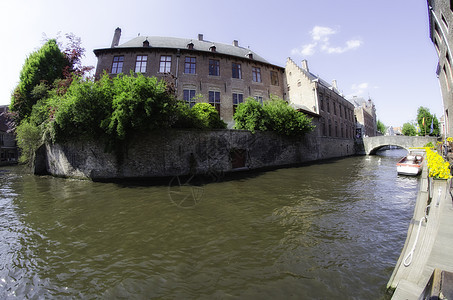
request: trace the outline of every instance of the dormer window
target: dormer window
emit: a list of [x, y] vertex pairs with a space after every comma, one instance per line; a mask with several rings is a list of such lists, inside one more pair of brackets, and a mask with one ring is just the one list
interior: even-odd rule
[[212, 52], [216, 52], [216, 47], [214, 44], [210, 46], [209, 50]]
[[191, 41], [188, 45], [187, 43], [187, 47], [189, 50], [193, 50], [194, 46], [194, 45]]
[[143, 43], [143, 47], [149, 47], [149, 45], [150, 45], [148, 40], [146, 38], [145, 41]]
[[253, 59], [253, 53], [252, 52], [248, 52], [246, 56], [248, 57], [246, 58]]

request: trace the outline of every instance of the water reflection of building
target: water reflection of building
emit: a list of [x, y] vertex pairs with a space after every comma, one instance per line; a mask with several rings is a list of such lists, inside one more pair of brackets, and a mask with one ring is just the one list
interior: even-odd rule
[[436, 73], [439, 79], [443, 99], [445, 131], [442, 133], [450, 137], [453, 133], [453, 91], [452, 93], [453, 83], [452, 56], [453, 38], [453, 1], [449, 0], [428, 0], [429, 27], [430, 37], [435, 47], [439, 59]]
[[8, 129], [10, 129], [8, 125], [8, 120], [4, 113], [7, 111], [7, 106], [0, 106], [0, 165], [6, 164], [13, 163], [17, 162], [18, 154], [16, 142], [15, 138], [15, 134]]

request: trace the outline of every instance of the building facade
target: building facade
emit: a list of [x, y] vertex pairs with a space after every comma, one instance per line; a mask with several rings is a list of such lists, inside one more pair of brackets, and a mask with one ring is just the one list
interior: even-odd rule
[[335, 80], [330, 84], [309, 71], [307, 60], [302, 60], [302, 65], [298, 66], [294, 61], [288, 58], [285, 69], [286, 78], [288, 91], [287, 91], [290, 104], [295, 108], [313, 115], [317, 116], [315, 124], [318, 136], [353, 139], [355, 131], [354, 109], [354, 105], [346, 99], [339, 91]]
[[119, 44], [122, 29], [117, 28], [110, 48], [96, 49], [94, 52], [98, 60], [95, 77], [99, 77], [104, 71], [113, 76], [120, 73], [128, 74], [132, 72], [165, 79], [174, 86], [177, 98], [184, 100], [192, 106], [197, 102], [208, 102], [216, 108], [224, 121], [232, 125], [232, 117], [238, 104], [243, 102], [247, 97], [252, 97], [261, 102], [269, 99], [272, 94], [285, 100], [284, 69], [270, 63], [250, 49], [240, 47], [238, 41], [233, 41], [232, 45], [211, 42], [204, 39], [203, 35], [199, 34], [198, 39], [190, 39], [166, 37], [155, 37], [139, 36], [123, 44]]
[[18, 159], [18, 153], [17, 146], [15, 138], [15, 134], [8, 129], [10, 129], [8, 125], [8, 119], [5, 115], [6, 111], [7, 113], [8, 106], [4, 105], [0, 107], [0, 165], [4, 165], [7, 164], [16, 163]]
[[376, 111], [375, 106], [371, 99], [366, 100], [360, 97], [353, 97], [350, 101], [354, 104], [355, 108], [354, 109], [354, 113], [356, 120], [356, 137], [362, 137], [364, 136], [373, 137], [378, 135], [377, 128], [377, 124]]
[[428, 0], [429, 28], [430, 36], [435, 48], [439, 59], [436, 73], [439, 79], [443, 101], [444, 111], [444, 132], [441, 133], [445, 136], [453, 136], [453, 94], [452, 90], [453, 86], [452, 54], [453, 42], [453, 0]]
[[154, 76], [164, 79], [174, 86], [177, 99], [185, 100], [191, 107], [198, 102], [208, 102], [216, 108], [222, 120], [228, 123], [230, 128], [234, 125], [233, 117], [236, 107], [248, 97], [252, 97], [261, 103], [271, 98], [271, 94], [288, 102], [291, 106], [313, 118], [316, 134], [322, 137], [352, 139], [357, 138], [356, 118], [363, 124], [362, 134], [372, 136], [376, 135], [376, 117], [374, 105], [369, 113], [366, 108], [357, 110], [360, 115], [358, 118], [354, 116], [355, 111], [354, 104], [345, 99], [344, 95], [338, 90], [335, 79], [331, 84], [310, 72], [305, 59], [300, 67], [289, 57], [284, 68], [270, 63], [259, 55], [247, 48], [240, 47], [236, 40], [230, 45], [208, 41], [200, 33], [197, 39], [139, 36], [120, 45], [121, 29], [117, 27], [110, 48], [93, 50], [98, 60], [95, 76], [99, 78], [104, 71], [111, 76], [118, 74], [140, 73], [146, 76]]

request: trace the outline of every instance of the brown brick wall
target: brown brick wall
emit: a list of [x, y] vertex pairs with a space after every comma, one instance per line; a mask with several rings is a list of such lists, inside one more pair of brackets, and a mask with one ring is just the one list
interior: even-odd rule
[[[114, 56], [120, 55], [124, 55], [123, 72], [125, 74], [135, 70], [136, 57], [140, 55], [147, 55], [147, 67], [144, 75], [162, 77], [166, 74], [159, 73], [160, 55], [170, 55], [172, 59], [171, 66], [171, 72], [177, 79], [177, 99], [183, 99], [183, 89], [189, 87], [196, 90], [196, 94], [201, 94], [203, 97], [202, 101], [208, 102], [208, 95], [209, 91], [216, 91], [220, 92], [220, 115], [223, 120], [231, 124], [233, 113], [232, 93], [242, 93], [244, 100], [248, 97], [261, 96], [265, 100], [269, 99], [271, 94], [285, 99], [284, 69], [273, 65], [254, 61], [252, 59], [229, 56], [215, 53], [209, 53], [183, 49], [178, 53], [176, 49], [131, 48], [133, 49], [116, 48], [114, 49], [106, 49], [98, 54], [98, 61], [96, 72], [97, 77], [105, 70], [109, 73], [111, 70]], [[196, 58], [196, 74], [184, 74], [185, 58], [188, 56]], [[209, 59], [215, 59], [220, 61], [220, 76], [209, 76]], [[238, 79], [232, 78], [232, 62], [241, 64], [242, 79]], [[253, 82], [252, 77], [252, 67], [258, 67], [261, 71], [261, 82]], [[278, 72], [278, 85], [271, 85], [271, 71]]]

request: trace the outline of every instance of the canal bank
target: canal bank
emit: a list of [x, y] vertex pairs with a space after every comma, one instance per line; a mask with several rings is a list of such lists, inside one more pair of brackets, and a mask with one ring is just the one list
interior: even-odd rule
[[[427, 296], [439, 297], [442, 290], [442, 281], [445, 276], [433, 275], [435, 269], [437, 275], [440, 271], [453, 272], [453, 253], [452, 249], [453, 241], [453, 211], [452, 198], [450, 190], [451, 180], [438, 180], [428, 177], [428, 168], [425, 163], [422, 173], [414, 213], [409, 226], [406, 241], [392, 275], [387, 285], [390, 292], [394, 291], [392, 299], [418, 299], [423, 296], [423, 300]], [[443, 287], [443, 294], [451, 290], [451, 285]]]
[[289, 137], [280, 135], [274, 132], [252, 132], [244, 130], [212, 130], [208, 131], [192, 130], [168, 130], [137, 136], [118, 152], [105, 152], [105, 141], [73, 141], [65, 143], [43, 145], [36, 153], [34, 164], [34, 174], [48, 174], [56, 176], [97, 180], [112, 180], [119, 179], [171, 177], [175, 176], [221, 174], [247, 170], [260, 170], [299, 165], [303, 163], [322, 160], [357, 155], [360, 144], [353, 139], [321, 137], [312, 132], [302, 137]]

